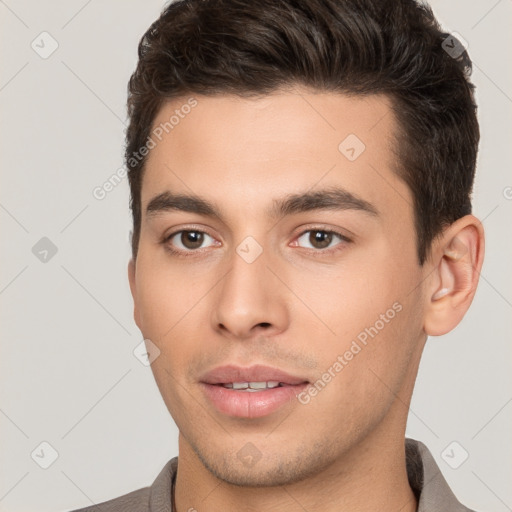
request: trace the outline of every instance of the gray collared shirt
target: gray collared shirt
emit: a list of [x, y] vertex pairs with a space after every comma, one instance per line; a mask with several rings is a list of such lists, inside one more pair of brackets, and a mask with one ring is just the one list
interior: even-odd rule
[[[407, 471], [410, 485], [416, 495], [418, 502], [417, 512], [474, 512], [461, 504], [450, 489], [428, 448], [422, 443], [413, 439], [405, 438]], [[177, 471], [178, 457], [175, 457], [168, 461], [151, 485], [114, 499], [99, 504], [76, 510], [71, 512], [172, 512], [172, 483]]]

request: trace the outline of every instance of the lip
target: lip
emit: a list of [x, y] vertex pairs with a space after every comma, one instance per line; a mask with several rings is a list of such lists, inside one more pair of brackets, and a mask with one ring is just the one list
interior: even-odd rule
[[222, 384], [236, 382], [252, 382], [275, 381], [288, 385], [296, 385], [309, 381], [305, 378], [291, 375], [279, 369], [261, 365], [256, 365], [246, 368], [233, 365], [226, 365], [214, 369], [202, 376], [200, 381], [209, 384]]
[[[292, 375], [276, 368], [260, 365], [244, 368], [231, 365], [216, 368], [201, 377], [200, 385], [206, 397], [219, 412], [229, 416], [243, 418], [258, 418], [271, 414], [292, 401], [309, 383], [307, 379]], [[275, 388], [271, 388], [256, 392], [241, 391], [225, 388], [221, 384], [237, 382], [262, 382], [266, 381], [277, 381], [284, 385]]]

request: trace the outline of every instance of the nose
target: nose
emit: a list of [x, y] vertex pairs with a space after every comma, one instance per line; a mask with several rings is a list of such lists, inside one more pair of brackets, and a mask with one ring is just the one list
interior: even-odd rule
[[247, 260], [234, 250], [231, 257], [229, 269], [220, 284], [214, 302], [212, 318], [213, 328], [217, 331], [230, 338], [239, 340], [251, 338], [262, 334], [269, 336], [285, 331], [288, 326], [289, 320], [287, 288], [278, 277], [276, 265], [271, 263], [271, 259], [265, 250], [253, 261]]

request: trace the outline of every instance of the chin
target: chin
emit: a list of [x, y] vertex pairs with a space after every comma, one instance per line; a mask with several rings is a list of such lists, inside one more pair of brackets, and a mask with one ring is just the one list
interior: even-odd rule
[[[249, 442], [238, 451], [224, 450], [215, 453], [210, 450], [206, 453], [196, 450], [196, 454], [204, 466], [218, 479], [234, 486], [249, 487], [275, 487], [297, 483], [316, 474], [330, 464], [333, 457], [332, 448], [326, 445], [311, 447], [307, 450], [300, 446], [295, 448], [296, 453], [292, 453], [293, 448], [289, 447], [285, 453], [274, 452], [270, 457], [267, 453], [262, 453], [258, 456]], [[247, 458], [247, 454], [252, 454], [252, 460]]]

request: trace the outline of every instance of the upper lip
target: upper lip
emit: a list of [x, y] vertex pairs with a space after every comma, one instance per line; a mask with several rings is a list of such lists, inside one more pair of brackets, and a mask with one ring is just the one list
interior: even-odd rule
[[276, 381], [284, 384], [295, 385], [309, 382], [305, 378], [291, 375], [279, 369], [261, 365], [256, 365], [245, 368], [233, 365], [227, 365], [215, 368], [202, 376], [200, 380], [204, 383], [211, 384], [224, 384], [236, 382], [261, 382]]

